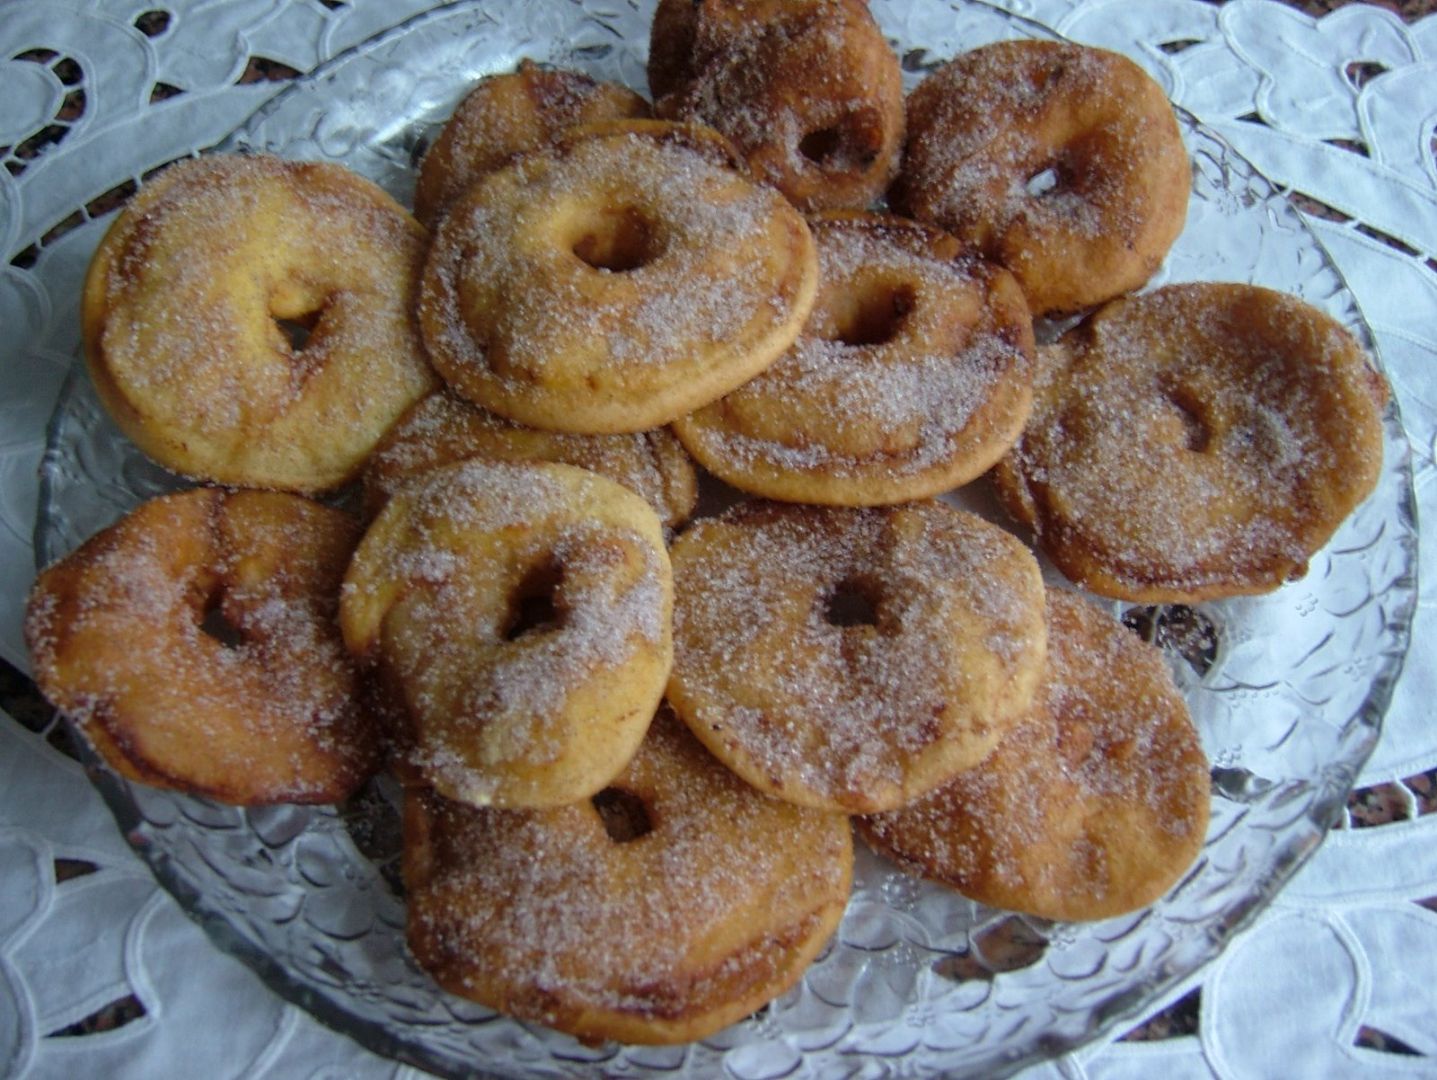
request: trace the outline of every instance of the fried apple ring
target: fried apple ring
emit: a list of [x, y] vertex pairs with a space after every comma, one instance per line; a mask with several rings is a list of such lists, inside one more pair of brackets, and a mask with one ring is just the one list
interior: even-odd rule
[[627, 121], [573, 129], [554, 144], [485, 177], [453, 206], [440, 225], [424, 275], [418, 313], [435, 366], [459, 395], [512, 420], [537, 428], [582, 433], [624, 433], [656, 428], [722, 395], [764, 369], [794, 341], [811, 306], [818, 274], [812, 238], [801, 216], [774, 191], [760, 187], [726, 164], [732, 150], [708, 129], [650, 121]]
[[1327, 315], [1294, 297], [1249, 285], [1203, 283], [1169, 286], [1153, 293], [1111, 302], [1041, 355], [1033, 415], [1021, 439], [995, 471], [996, 490], [1013, 516], [1034, 529], [1039, 544], [1069, 579], [1100, 595], [1149, 603], [1182, 603], [1269, 592], [1305, 572], [1308, 561], [1376, 484], [1383, 453], [1381, 414], [1387, 389], [1353, 338]]
[[588, 798], [623, 768], [637, 747], [663, 691], [671, 661], [671, 574], [661, 524], [643, 499], [612, 480], [566, 465], [538, 461], [519, 465], [473, 459], [422, 473], [396, 491], [365, 534], [346, 574], [340, 616], [345, 642], [355, 655], [374, 667], [394, 708], [402, 767], [449, 798], [481, 806], [544, 807]]
[[345, 799], [380, 763], [378, 728], [356, 702], [356, 675], [334, 623], [340, 579], [358, 537], [358, 523], [342, 512], [288, 494], [197, 489], [148, 501], [40, 574], [29, 599], [25, 630], [37, 683], [48, 699], [73, 720], [111, 767], [129, 779], [243, 805], [286, 802], [329, 803]]
[[904, 131], [903, 94], [899, 61], [862, 0], [661, 0], [655, 15], [650, 48], [649, 79], [659, 116], [710, 124], [734, 142], [757, 177], [776, 187], [804, 211], [867, 208], [882, 194], [896, 172]]
[[860, 833], [877, 849], [894, 857], [907, 869], [945, 883], [980, 903], [1057, 920], [1104, 919], [1143, 907], [1162, 897], [1196, 860], [1205, 838], [1211, 798], [1208, 765], [1196, 733], [1161, 652], [1073, 593], [1055, 589], [1048, 596], [1048, 664], [1036, 702], [986, 760], [903, 810], [860, 820]]
[[417, 403], [391, 430], [367, 464], [364, 475], [366, 504], [376, 514], [395, 489], [417, 472], [473, 457], [503, 461], [553, 461], [577, 466], [610, 477], [644, 498], [668, 527], [685, 522], [697, 501], [697, 477], [694, 465], [670, 430], [662, 428], [630, 435], [573, 435], [520, 427], [441, 390]]
[[335, 165], [258, 156], [217, 156], [179, 162], [145, 185], [109, 228], [89, 267], [81, 304], [86, 363], [100, 399], [121, 430], [155, 461], [182, 474], [226, 484], [317, 493], [349, 480], [394, 420], [436, 384], [410, 314], [425, 246], [425, 230], [373, 183]]
[[628, 89], [617, 84], [598, 82], [581, 72], [543, 68], [525, 59], [515, 72], [490, 76], [480, 81], [462, 100], [421, 162], [415, 194], [415, 217], [430, 228], [446, 207], [466, 191], [478, 177], [500, 167], [520, 153], [540, 147], [569, 127], [603, 120], [649, 116], [649, 103]]
[[1009, 269], [1022, 284], [1035, 315], [1075, 312], [1139, 287], [1155, 272], [1184, 225], [1191, 181], [1188, 159], [1174, 113], [1161, 87], [1130, 59], [1101, 49], [1039, 40], [1003, 41], [963, 54], [928, 76], [908, 97], [908, 134], [902, 171], [891, 197], [902, 211], [950, 230], [972, 248]]
[[959, 242], [939, 230], [889, 215], [845, 214], [810, 219], [820, 257], [820, 287], [814, 310], [796, 344], [770, 368], [726, 397], [675, 422], [674, 430], [697, 461], [732, 485], [758, 495], [788, 501], [848, 505], [875, 505], [924, 498], [967, 483], [990, 468], [1015, 441], [1030, 411], [1034, 345], [1031, 318], [1021, 290], [1008, 272], [977, 259], [959, 259]]
[[981, 760], [1031, 700], [1042, 666], [1045, 641], [1042, 580], [1035, 558], [1016, 538], [975, 516], [932, 501], [872, 509], [831, 508], [752, 502], [692, 525], [675, 543], [675, 661], [667, 695], [675, 711], [719, 759], [760, 790], [798, 804], [851, 813], [898, 807]]
[[541, 811], [482, 810], [450, 803], [428, 792], [412, 791], [406, 796], [404, 862], [410, 947], [418, 960], [445, 988], [518, 1018], [546, 1024], [590, 1042], [681, 1043], [701, 1039], [749, 1014], [793, 985], [835, 930], [847, 903], [852, 871], [852, 842], [847, 819], [766, 799], [726, 771], [666, 712], [658, 715], [630, 766], [594, 799]]

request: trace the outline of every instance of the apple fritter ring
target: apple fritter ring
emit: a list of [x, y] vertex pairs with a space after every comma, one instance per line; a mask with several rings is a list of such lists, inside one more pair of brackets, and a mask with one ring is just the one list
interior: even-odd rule
[[588, 1042], [677, 1043], [696, 1041], [742, 1018], [791, 987], [835, 931], [849, 896], [853, 850], [847, 819], [765, 798], [723, 768], [666, 712], [660, 712], [630, 766], [593, 799], [539, 811], [503, 811], [462, 806], [417, 789], [405, 795], [403, 869], [408, 905], [408, 940], [415, 957], [447, 989], [513, 1016], [551, 1026]]
[[342, 512], [285, 493], [229, 492], [209, 488], [153, 498], [40, 574], [30, 596], [25, 629], [37, 683], [51, 703], [72, 719], [111, 767], [127, 778], [241, 805], [287, 802], [326, 803], [343, 800], [380, 764], [379, 728], [356, 700], [356, 674], [334, 623], [340, 582], [359, 533], [358, 523]]
[[335, 165], [255, 156], [217, 156], [179, 162], [145, 185], [109, 228], [89, 267], [82, 302], [82, 326], [88, 370], [101, 400], [121, 430], [155, 461], [182, 474], [226, 484], [317, 493], [350, 480], [391, 423], [436, 384], [411, 314], [425, 247], [425, 232], [404, 209], [373, 183]]
[[651, 121], [616, 121], [572, 129], [555, 143], [488, 175], [453, 206], [441, 223], [423, 276], [419, 313], [426, 343], [441, 375], [459, 395], [516, 422], [545, 429], [586, 433], [624, 433], [656, 428], [721, 396], [768, 366], [793, 342], [812, 304], [818, 269], [812, 238], [802, 217], [776, 192], [758, 185], [728, 164], [733, 151], [710, 129]]
[[1015, 442], [1030, 411], [1034, 343], [1031, 318], [1022, 291], [1008, 272], [976, 258], [960, 258], [959, 242], [939, 229], [891, 216], [846, 213], [810, 219], [820, 257], [820, 287], [813, 312], [797, 342], [770, 368], [721, 400], [675, 422], [675, 432], [698, 461], [733, 486], [776, 500], [844, 505], [876, 505], [923, 498], [963, 485], [989, 469]]
[[402, 773], [457, 801], [502, 807], [541, 807], [590, 797], [623, 768], [637, 747], [661, 697], [671, 662], [672, 579], [661, 523], [642, 498], [611, 480], [572, 466], [543, 462], [512, 464], [473, 459], [423, 472], [395, 491], [360, 543], [345, 578], [339, 617], [346, 645], [375, 671], [394, 726]]
[[376, 513], [396, 488], [417, 472], [473, 457], [514, 462], [543, 460], [569, 464], [605, 475], [642, 496], [670, 528], [686, 521], [697, 500], [696, 468], [672, 432], [666, 428], [625, 435], [579, 435], [544, 431], [516, 425], [442, 390], [420, 401], [393, 427], [367, 463], [364, 476], [366, 506]]
[[952, 231], [969, 246], [1015, 273], [1036, 315], [1078, 311], [1141, 286], [1152, 275], [1183, 228], [1191, 183], [1190, 167], [1175, 115], [1162, 88], [1133, 61], [1102, 49], [1038, 40], [998, 42], [961, 55], [927, 77], [908, 98], [906, 155], [892, 196], [899, 210]]
[[754, 173], [806, 211], [868, 208], [884, 191], [896, 173], [905, 127], [900, 63], [862, 0], [660, 0], [651, 35], [649, 77], [658, 115], [712, 125], [734, 142]]
[[881, 508], [833, 508], [753, 502], [691, 525], [672, 550], [676, 590], [674, 667], [667, 694], [675, 711], [719, 759], [760, 790], [797, 804], [850, 813], [870, 813], [903, 805], [984, 758], [1033, 697], [1045, 651], [1042, 581], [1037, 561], [1020, 541], [976, 516], [933, 501]]
[[569, 127], [601, 120], [649, 116], [649, 103], [623, 86], [597, 81], [577, 71], [543, 68], [525, 59], [515, 72], [490, 76], [477, 83], [461, 102], [421, 161], [414, 200], [416, 218], [431, 228], [440, 214], [480, 176], [502, 166], [517, 154], [540, 147]]
[[1010, 513], [1035, 530], [1037, 542], [1069, 579], [1100, 595], [1151, 603], [1181, 603], [1269, 592], [1305, 572], [1307, 563], [1376, 484], [1383, 453], [1381, 415], [1387, 388], [1352, 337], [1326, 314], [1291, 296], [1246, 284], [1183, 284], [1112, 302], [1040, 354], [1033, 415], [1019, 442], [995, 471], [996, 490]]
[[986, 760], [903, 810], [859, 820], [860, 833], [877, 849], [895, 857], [905, 868], [950, 885], [978, 902], [1056, 920], [1099, 920], [1143, 907], [1159, 899], [1195, 862], [1205, 838], [1211, 798], [1208, 765], [1195, 729], [1160, 651], [1072, 592], [1054, 590], [1048, 596], [1048, 665], [1035, 703]]

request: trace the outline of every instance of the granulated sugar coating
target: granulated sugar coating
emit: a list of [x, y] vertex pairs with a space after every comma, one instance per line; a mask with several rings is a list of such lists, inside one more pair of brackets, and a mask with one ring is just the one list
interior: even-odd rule
[[1183, 227], [1191, 182], [1188, 159], [1171, 105], [1161, 87], [1130, 59], [1104, 50], [1037, 40], [1000, 42], [965, 53], [928, 76], [908, 98], [908, 136], [902, 170], [893, 192], [894, 204], [918, 219], [938, 224], [1015, 274], [1036, 314], [1077, 311], [1141, 286], [1155, 271]]
[[631, 757], [661, 696], [670, 665], [672, 585], [661, 525], [644, 500], [613, 481], [574, 467], [550, 463], [511, 464], [473, 460], [424, 472], [396, 491], [366, 534], [345, 578], [340, 620], [349, 649], [376, 667], [396, 702], [406, 763], [447, 797], [478, 805], [544, 807], [584, 798], [603, 786]]
[[776, 192], [758, 186], [725, 163], [732, 150], [711, 130], [651, 121], [614, 122], [575, 130], [548, 150], [536, 152], [485, 178], [451, 209], [439, 228], [423, 278], [419, 315], [435, 366], [459, 395], [517, 422], [553, 430], [613, 434], [657, 427], [724, 394], [768, 366], [795, 338], [811, 306], [818, 272], [812, 239], [802, 217]]
[[675, 544], [675, 665], [667, 694], [676, 712], [715, 754], [754, 786], [795, 803], [851, 812], [872, 812], [901, 805], [982, 759], [1032, 698], [1044, 657], [1043, 588], [1035, 558], [1015, 538], [978, 518], [938, 503], [924, 502], [883, 509], [853, 509], [750, 503], [692, 526]]
[[867, 208], [881, 196], [896, 171], [903, 133], [903, 96], [899, 61], [862, 0], [758, 0], [698, 5], [688, 0], [663, 0], [656, 11], [650, 46], [650, 78], [658, 115], [709, 124], [732, 140], [755, 173], [807, 212]]
[[1166, 892], [1196, 859], [1205, 837], [1210, 799], [1208, 767], [1197, 736], [1161, 653], [1074, 593], [1059, 590], [1048, 593], [1048, 666], [1034, 704], [986, 760], [905, 809], [861, 821], [862, 835], [911, 870], [941, 880], [981, 903], [1058, 920], [1103, 919], [1148, 905]]
[[1308, 560], [1374, 486], [1382, 458], [1381, 408], [1386, 388], [1351, 337], [1328, 316], [1294, 298], [1252, 286], [1193, 283], [1111, 303], [1042, 354], [1032, 419], [1018, 444], [994, 473], [999, 494], [1011, 513], [1034, 528], [1040, 544], [1070, 579], [1101, 595], [1147, 602], [1183, 602], [1271, 591], [1304, 571]]
[[82, 310], [86, 360], [96, 389], [116, 424], [152, 458], [183, 474], [223, 483], [311, 492], [335, 487], [354, 475], [391, 422], [436, 383], [411, 318], [425, 238], [423, 229], [378, 186], [333, 164], [288, 162], [266, 157], [217, 156], [178, 163], [147, 184], [112, 225], [89, 268]]
[[648, 102], [623, 86], [598, 82], [581, 72], [543, 68], [525, 59], [515, 72], [490, 76], [480, 81], [459, 104], [422, 161], [415, 192], [415, 215], [431, 228], [442, 212], [483, 174], [503, 166], [517, 154], [541, 147], [570, 126], [608, 119], [649, 116]]
[[378, 730], [356, 702], [356, 676], [334, 624], [339, 582], [358, 535], [357, 524], [343, 513], [288, 494], [200, 489], [151, 500], [41, 574], [31, 595], [25, 628], [37, 682], [48, 698], [77, 724], [108, 763], [125, 777], [239, 804], [339, 801], [356, 789], [379, 763]]
[[697, 474], [691, 460], [668, 428], [623, 435], [579, 435], [544, 431], [518, 426], [441, 390], [420, 401], [392, 428], [366, 465], [364, 476], [366, 504], [375, 513], [393, 491], [415, 473], [472, 457], [515, 462], [542, 460], [566, 463], [605, 475], [643, 497], [667, 525], [674, 526], [687, 519], [697, 500]]
[[417, 958], [446, 988], [515, 1016], [556, 1027], [589, 1041], [684, 1042], [699, 1039], [743, 1017], [791, 986], [834, 931], [849, 896], [853, 846], [846, 818], [768, 799], [726, 771], [665, 711], [656, 717], [633, 762], [613, 783], [610, 793], [636, 807], [624, 832], [606, 825], [598, 799], [541, 811], [475, 810], [415, 791], [406, 800], [404, 873], [409, 909], [409, 943]]
[[675, 422], [675, 430], [696, 459], [729, 483], [759, 495], [788, 501], [848, 505], [886, 504], [938, 494], [974, 479], [1000, 458], [1018, 437], [1031, 406], [1033, 339], [1030, 312], [1016, 283], [1006, 271], [980, 260], [959, 258], [960, 244], [942, 231], [886, 215], [844, 215], [811, 219], [820, 257], [820, 287], [814, 310], [796, 344], [769, 369], [723, 399]]

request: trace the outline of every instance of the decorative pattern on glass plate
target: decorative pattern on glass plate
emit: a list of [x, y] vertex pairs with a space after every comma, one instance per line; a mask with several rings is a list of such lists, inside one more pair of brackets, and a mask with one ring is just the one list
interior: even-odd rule
[[[251, 963], [276, 989], [374, 1049], [444, 1074], [581, 1076], [598, 1066], [615, 1075], [730, 1073], [739, 1077], [849, 1074], [865, 1057], [892, 1071], [1004, 1073], [1069, 1050], [1121, 1022], [1217, 953], [1322, 840], [1373, 743], [1406, 647], [1415, 593], [1415, 531], [1408, 450], [1394, 409], [1386, 417], [1388, 454], [1378, 489], [1313, 561], [1306, 577], [1269, 596], [1180, 609], [1112, 609], [1167, 648], [1213, 763], [1213, 823], [1200, 861], [1170, 895], [1149, 911], [1099, 923], [1056, 924], [984, 908], [861, 852], [851, 903], [835, 941], [795, 989], [753, 1017], [701, 1044], [671, 1048], [585, 1047], [564, 1036], [506, 1019], [439, 990], [408, 956], [403, 941], [404, 907], [395, 885], [398, 830], [382, 781], [348, 807], [239, 809], [133, 785], [99, 769], [95, 779], [131, 841], [165, 884], [220, 943]], [[471, 81], [529, 57], [642, 88], [650, 5], [613, 0], [526, 5], [474, 0], [425, 14], [296, 81], [218, 148], [342, 162], [408, 200], [422, 149]], [[1158, 281], [1241, 280], [1283, 289], [1327, 310], [1371, 346], [1355, 302], [1314, 236], [1276, 190], [1212, 133], [1184, 121], [1195, 181], [1189, 221]], [[63, 554], [139, 500], [175, 485], [110, 426], [77, 364], [52, 421], [36, 539], [41, 564]], [[976, 4], [876, 1], [872, 9], [898, 52], [910, 88], [933, 65], [988, 40], [1049, 34], [1014, 17]]]

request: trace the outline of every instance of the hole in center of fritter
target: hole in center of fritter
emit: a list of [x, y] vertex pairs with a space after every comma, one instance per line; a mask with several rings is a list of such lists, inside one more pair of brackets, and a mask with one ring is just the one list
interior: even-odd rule
[[877, 285], [855, 292], [835, 314], [832, 339], [850, 346], [883, 345], [896, 337], [905, 318], [914, 305], [914, 294], [910, 287], [903, 286]]
[[200, 631], [226, 648], [236, 648], [244, 644], [245, 638], [241, 630], [224, 613], [220, 596], [217, 594], [209, 597], [201, 614]]
[[661, 252], [657, 232], [651, 220], [636, 207], [601, 208], [585, 222], [572, 246], [573, 254], [587, 265], [602, 272], [623, 273], [634, 271], [654, 261]]
[[865, 168], [875, 161], [882, 147], [882, 122], [874, 109], [859, 109], [842, 116], [837, 122], [806, 133], [798, 142], [798, 152], [807, 160], [825, 170], [845, 170], [855, 168]]
[[320, 319], [321, 311], [318, 309], [295, 317], [274, 317], [275, 324], [284, 338], [292, 352], [299, 353], [305, 349]]
[[639, 796], [622, 788], [608, 787], [594, 795], [591, 801], [599, 815], [609, 837], [616, 843], [626, 843], [638, 839], [652, 831], [653, 826], [643, 801]]
[[1036, 198], [1041, 197], [1057, 189], [1061, 180], [1055, 167], [1048, 167], [1035, 174], [1026, 181], [1025, 188], [1029, 195]]
[[831, 625], [839, 627], [876, 626], [878, 621], [877, 606], [872, 595], [861, 581], [845, 580], [839, 584], [827, 598], [825, 606], [825, 619]]
[[528, 570], [511, 598], [509, 616], [502, 632], [503, 639], [511, 642], [526, 636], [547, 633], [557, 629], [562, 621], [562, 611], [558, 602], [557, 593], [562, 577], [562, 568], [554, 563], [544, 563]]
[[843, 136], [837, 127], [827, 127], [809, 133], [802, 138], [799, 144], [799, 151], [807, 159], [821, 165], [833, 159], [839, 152]]
[[1204, 417], [1204, 410], [1198, 398], [1181, 387], [1174, 387], [1167, 390], [1166, 397], [1180, 425], [1180, 437], [1183, 446], [1190, 452], [1201, 453], [1209, 449], [1212, 442], [1212, 432]]

